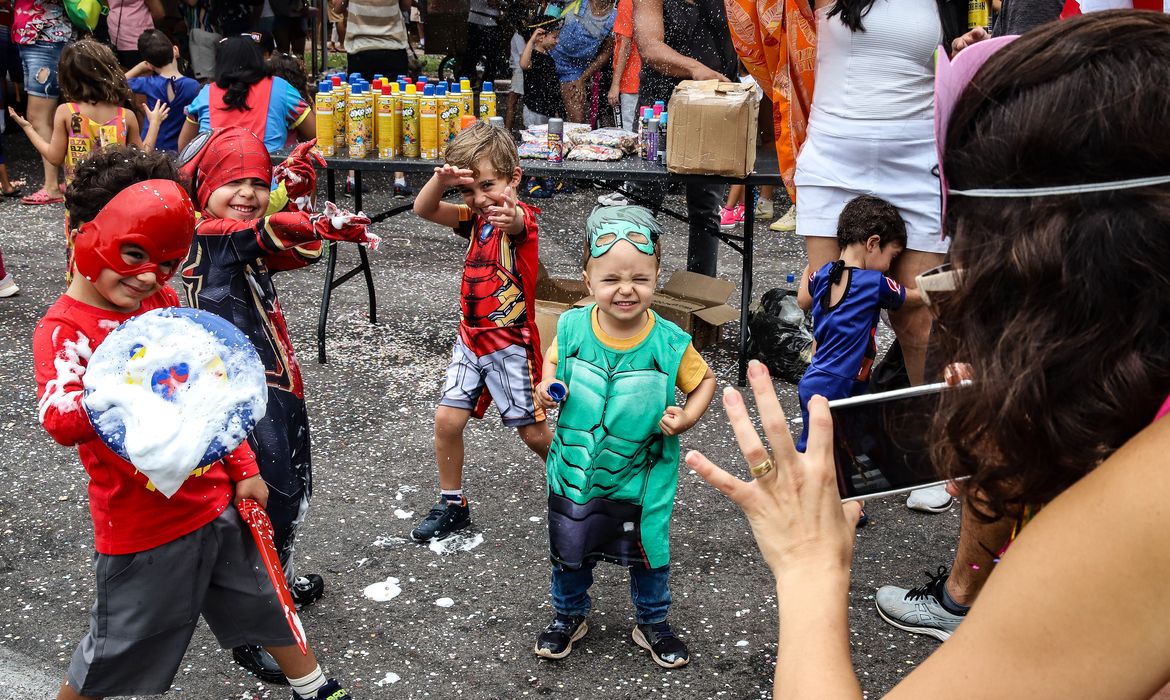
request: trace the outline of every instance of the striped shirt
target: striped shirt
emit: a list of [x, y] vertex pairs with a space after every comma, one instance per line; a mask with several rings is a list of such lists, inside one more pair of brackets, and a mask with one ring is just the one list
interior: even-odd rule
[[399, 50], [408, 48], [407, 34], [398, 0], [350, 0], [348, 7], [346, 33], [344, 47], [347, 54], [354, 54], [372, 50]]

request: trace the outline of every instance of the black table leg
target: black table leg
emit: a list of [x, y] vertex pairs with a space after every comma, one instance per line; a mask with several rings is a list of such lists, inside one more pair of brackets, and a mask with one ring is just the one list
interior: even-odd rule
[[744, 228], [744, 235], [742, 255], [741, 286], [741, 302], [738, 377], [738, 385], [742, 387], [746, 385], [747, 353], [747, 346], [750, 333], [748, 325], [749, 307], [752, 297], [754, 238], [754, 231], [755, 219], [753, 201], [756, 189], [754, 185], [747, 185], [745, 189]]
[[[365, 246], [359, 245], [358, 249], [360, 261], [359, 269], [363, 271], [367, 287], [369, 306], [369, 323], [376, 323], [376, 294], [368, 255]], [[354, 200], [356, 213], [362, 211], [362, 171], [354, 170]]]
[[[336, 264], [337, 253], [335, 244], [331, 242], [325, 242], [324, 249], [326, 260], [326, 270], [318, 321], [318, 362], [323, 365], [327, 362], [325, 346], [325, 340], [326, 326]], [[333, 168], [326, 169], [328, 201], [335, 201], [335, 172]]]

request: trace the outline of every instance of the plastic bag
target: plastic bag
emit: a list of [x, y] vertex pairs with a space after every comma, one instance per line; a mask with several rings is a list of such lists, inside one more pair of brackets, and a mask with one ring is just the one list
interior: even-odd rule
[[752, 305], [748, 318], [749, 336], [747, 347], [748, 357], [763, 362], [769, 369], [772, 375], [792, 384], [798, 384], [809, 364], [811, 358], [813, 341], [811, 316], [798, 307], [795, 289], [776, 288], [765, 293], [758, 302]]

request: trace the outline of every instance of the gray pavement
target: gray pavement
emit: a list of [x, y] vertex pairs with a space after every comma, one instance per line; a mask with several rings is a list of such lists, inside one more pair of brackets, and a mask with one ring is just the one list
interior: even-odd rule
[[[327, 366], [315, 363], [315, 325], [323, 273], [320, 267], [278, 275], [277, 285], [304, 371], [311, 421], [316, 492], [298, 550], [301, 570], [319, 572], [328, 580], [325, 597], [301, 617], [326, 672], [341, 678], [359, 698], [770, 698], [777, 637], [775, 589], [741, 513], [682, 465], [673, 529], [672, 622], [693, 651], [691, 666], [671, 672], [660, 669], [629, 639], [634, 617], [623, 570], [599, 566], [590, 633], [567, 659], [553, 664], [532, 656], [533, 640], [550, 618], [543, 466], [492, 412], [467, 430], [466, 488], [476, 524], [467, 536], [433, 549], [407, 541], [409, 530], [432, 504], [437, 487], [432, 447], [433, 409], [454, 336], [463, 244], [449, 232], [407, 214], [379, 226], [383, 249], [372, 253], [379, 306], [377, 325], [368, 323], [364, 291], [357, 280], [334, 294]], [[0, 247], [23, 292], [0, 306], [0, 442], [0, 668], [0, 674], [18, 682], [0, 687], [0, 698], [49, 697], [85, 629], [92, 598], [92, 530], [86, 501], [86, 478], [74, 450], [56, 445], [38, 425], [29, 337], [38, 318], [62, 290], [62, 206], [28, 207], [8, 198], [0, 202]], [[931, 517], [906, 510], [898, 497], [869, 503], [870, 525], [858, 533], [851, 596], [851, 641], [862, 686], [872, 698], [882, 695], [938, 645], [887, 627], [873, 611], [873, 591], [882, 584], [919, 585], [923, 571], [951, 561], [959, 510]], [[201, 625], [168, 695], [203, 700], [290, 697], [287, 689], [262, 684], [237, 669]], [[582, 223], [597, 192], [588, 190], [541, 203], [541, 257], [554, 276], [577, 276]], [[761, 224], [756, 247], [756, 298], [805, 264], [797, 237], [770, 233]], [[682, 437], [682, 449], [699, 448], [720, 465], [747, 474], [717, 399], [701, 423]], [[735, 382], [735, 322], [717, 347], [703, 351], [721, 386]], [[8, 135], [9, 169], [32, 182], [41, 169], [24, 139]], [[685, 227], [666, 218], [666, 275], [685, 261]], [[369, 176], [366, 209], [373, 212], [390, 203], [389, 182]], [[395, 577], [402, 594], [384, 603], [366, 597], [363, 589]], [[739, 284], [739, 256], [724, 248], [719, 274]], [[786, 412], [798, 416], [795, 387], [777, 383]], [[342, 252], [343, 263], [357, 259], [352, 247]]]

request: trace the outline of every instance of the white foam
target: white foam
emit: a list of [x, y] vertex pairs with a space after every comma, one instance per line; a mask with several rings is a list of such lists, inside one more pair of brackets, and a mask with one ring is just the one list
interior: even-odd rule
[[409, 519], [413, 517], [415, 511], [405, 511], [401, 509], [395, 509], [394, 514], [398, 519]]
[[387, 672], [385, 676], [382, 680], [376, 682], [375, 684], [380, 687], [391, 684], [397, 683], [400, 679], [399, 675], [395, 673], [391, 672]]
[[385, 602], [391, 600], [401, 594], [402, 590], [398, 585], [399, 581], [397, 578], [389, 577], [384, 581], [372, 584], [366, 587], [363, 592], [366, 597], [379, 602]]
[[448, 608], [453, 607], [454, 603], [453, 599], [446, 597], [442, 597], [434, 601], [434, 605], [444, 608]]
[[441, 540], [431, 540], [428, 546], [431, 551], [443, 555], [453, 554], [462, 551], [469, 551], [477, 547], [484, 542], [483, 534], [478, 533], [472, 536], [457, 533]]

